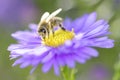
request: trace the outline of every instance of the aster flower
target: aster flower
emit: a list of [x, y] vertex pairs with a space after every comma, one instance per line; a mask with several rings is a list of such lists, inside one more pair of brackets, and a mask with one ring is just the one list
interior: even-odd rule
[[81, 64], [84, 64], [85, 62], [93, 57], [97, 57], [98, 55], [98, 51], [94, 49], [94, 47], [107, 48], [111, 48], [114, 46], [113, 42], [115, 42], [107, 37], [107, 36], [110, 32], [108, 31], [109, 27], [108, 23], [104, 20], [100, 20], [96, 21], [97, 14], [94, 12], [90, 14], [85, 14], [85, 15], [72, 21], [72, 20], [68, 18], [64, 20], [63, 24], [66, 29], [65, 31], [64, 31], [60, 29], [56, 30], [54, 36], [50, 35], [50, 37], [44, 40], [43, 41], [37, 33], [37, 25], [35, 24], [30, 24], [29, 26], [30, 30], [20, 31], [18, 31], [12, 34], [12, 37], [16, 39], [18, 43], [19, 44], [13, 44], [8, 47], [8, 49], [11, 53], [10, 55], [11, 59], [16, 59], [16, 60], [13, 65], [13, 66], [20, 65], [20, 68], [24, 68], [28, 66], [33, 66], [33, 68], [31, 72], [39, 65], [42, 64], [42, 70], [45, 74], [47, 72], [53, 67], [56, 75], [59, 75], [60, 67], [66, 66], [70, 68], [74, 68], [76, 63], [77, 62]]

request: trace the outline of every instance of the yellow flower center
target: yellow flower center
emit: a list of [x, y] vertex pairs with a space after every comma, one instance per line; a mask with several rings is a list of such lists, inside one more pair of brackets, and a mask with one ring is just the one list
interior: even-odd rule
[[43, 44], [47, 45], [48, 46], [57, 47], [63, 44], [64, 44], [65, 41], [73, 39], [74, 35], [74, 31], [73, 30], [71, 31], [59, 29], [55, 31], [54, 34], [50, 34], [48, 38], [47, 37], [43, 40]]

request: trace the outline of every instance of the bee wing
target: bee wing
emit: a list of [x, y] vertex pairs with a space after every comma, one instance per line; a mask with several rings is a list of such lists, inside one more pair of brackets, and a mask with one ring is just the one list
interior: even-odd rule
[[49, 15], [49, 12], [45, 12], [42, 16], [41, 18], [41, 22], [46, 20]]
[[40, 22], [38, 24], [38, 28], [39, 28], [41, 23], [46, 20], [49, 15], [49, 12], [45, 12], [42, 16]]
[[61, 13], [59, 12], [63, 10], [60, 8], [58, 9], [49, 15], [49, 16], [46, 20], [47, 23], [52, 17], [54, 17], [59, 13]]

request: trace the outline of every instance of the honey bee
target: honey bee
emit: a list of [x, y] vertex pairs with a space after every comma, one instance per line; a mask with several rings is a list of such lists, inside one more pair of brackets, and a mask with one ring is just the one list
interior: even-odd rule
[[49, 12], [45, 12], [42, 16], [40, 21], [38, 25], [38, 34], [43, 38], [41, 39], [46, 39], [44, 38], [49, 37], [50, 32], [51, 33], [54, 34], [54, 27], [58, 27], [62, 29], [62, 30], [66, 30], [65, 29], [62, 25], [62, 21], [63, 21], [61, 17], [56, 17], [57, 14], [61, 12], [62, 9], [60, 9], [62, 8], [58, 9], [52, 13], [50, 15]]

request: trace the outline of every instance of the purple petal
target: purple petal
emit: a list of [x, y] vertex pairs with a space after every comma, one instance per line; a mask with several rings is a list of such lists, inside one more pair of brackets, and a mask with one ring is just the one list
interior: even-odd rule
[[30, 65], [30, 61], [25, 61], [27, 62], [23, 62], [20, 66], [20, 68], [24, 68]]
[[99, 26], [88, 33], [87, 32], [86, 36], [90, 36], [98, 33], [101, 31], [103, 31], [101, 30], [105, 28], [104, 27], [106, 26], [102, 25], [100, 26]]
[[29, 31], [19, 31], [14, 33], [13, 32], [12, 37], [20, 41], [25, 42], [31, 42], [32, 43], [33, 42], [39, 44], [40, 44], [40, 37], [37, 37], [39, 36], [35, 33], [33, 33]]
[[114, 40], [108, 39], [105, 40], [102, 40], [98, 42], [94, 42], [96, 43], [92, 45], [94, 46], [104, 48], [110, 48], [114, 47], [114, 42], [113, 44]]
[[57, 75], [59, 75], [60, 71], [59, 73], [59, 67], [57, 62], [55, 61], [57, 60], [54, 60], [54, 64], [53, 65], [54, 69], [54, 73]]
[[81, 49], [83, 50], [81, 51], [87, 55], [91, 56], [96, 57], [98, 56], [98, 52], [94, 49], [89, 47], [84, 47], [84, 49]]
[[90, 14], [86, 20], [84, 24], [84, 28], [83, 26], [82, 31], [84, 31], [92, 25], [96, 20], [96, 16], [97, 16], [96, 12], [94, 12]]
[[42, 70], [44, 73], [48, 72], [51, 68], [53, 64], [53, 60], [51, 60], [43, 64], [42, 69]]
[[[93, 24], [90, 26], [91, 27], [87, 29], [90, 31], [96, 28], [101, 25], [106, 25], [108, 23], [104, 20], [99, 20], [97, 21]], [[87, 30], [86, 29], [86, 31], [87, 31]]]
[[12, 51], [10, 50], [18, 49], [24, 46], [17, 44], [13, 44], [9, 46], [7, 50]]
[[95, 22], [96, 20], [97, 15], [96, 12], [94, 12], [90, 14], [87, 19], [85, 23], [85, 27], [89, 26]]
[[50, 52], [42, 59], [42, 63], [48, 62], [50, 60], [54, 57], [54, 53]]
[[76, 55], [83, 59], [87, 60], [91, 59], [91, 56], [87, 55], [83, 52], [82, 52], [81, 48], [80, 51], [76, 52], [76, 54], [74, 55]]
[[72, 25], [74, 29], [75, 33], [81, 32], [82, 28], [83, 28], [84, 24], [85, 21], [88, 16], [87, 14], [79, 18], [77, 18], [77, 19], [73, 21]]
[[73, 59], [72, 55], [66, 55], [65, 61], [67, 65], [71, 68], [74, 68], [75, 67], [75, 63]]
[[12, 66], [15, 66], [22, 63], [23, 61], [24, 63], [24, 59], [22, 58], [18, 59], [17, 59]]
[[42, 45], [40, 46], [39, 46], [33, 49], [33, 51], [31, 48], [31, 53], [28, 53], [32, 55], [41, 56], [50, 51], [51, 49], [52, 48], [48, 47]]
[[86, 61], [87, 60], [77, 55], [73, 55], [74, 60], [82, 64], [84, 64]]
[[65, 26], [65, 29], [70, 30], [72, 29], [71, 22], [72, 22], [70, 18], [66, 18], [63, 23], [63, 26]]
[[33, 24], [29, 24], [29, 28], [33, 31], [36, 32], [37, 30], [37, 26], [39, 25]]
[[59, 66], [65, 66], [65, 62], [62, 55], [60, 55], [56, 57], [56, 61], [58, 62]]

